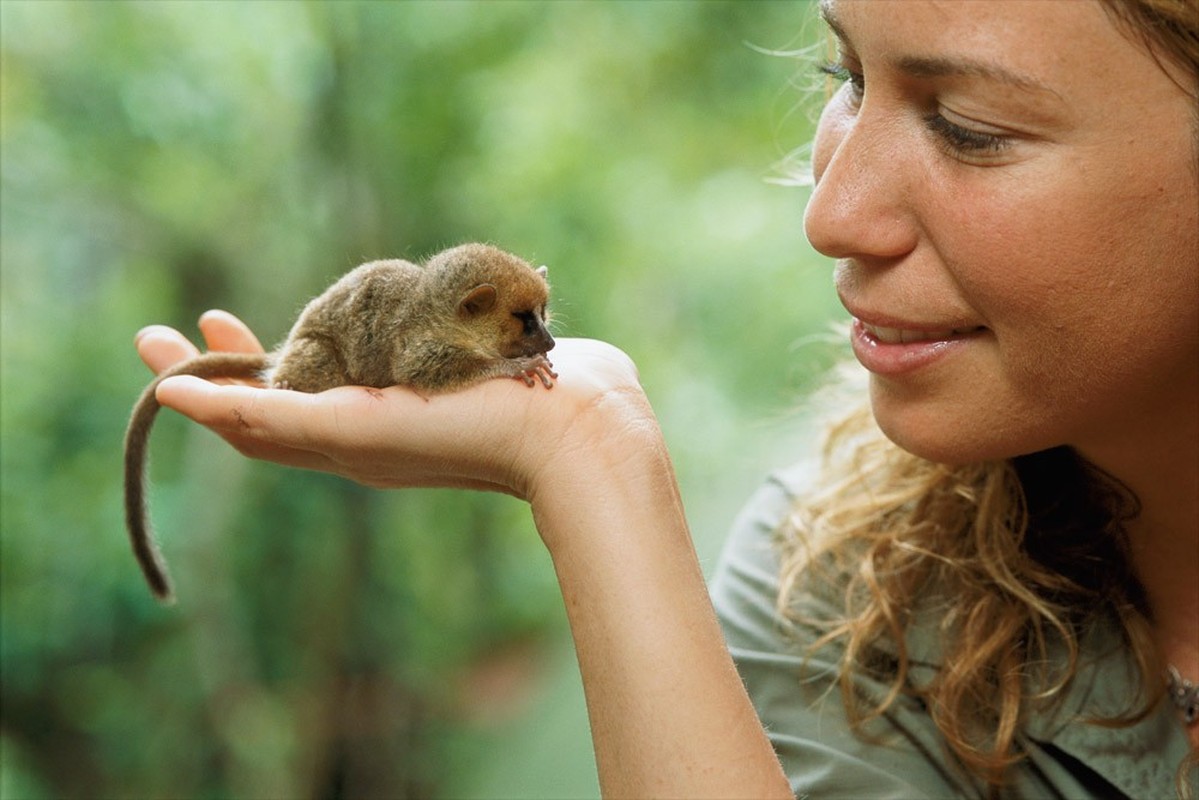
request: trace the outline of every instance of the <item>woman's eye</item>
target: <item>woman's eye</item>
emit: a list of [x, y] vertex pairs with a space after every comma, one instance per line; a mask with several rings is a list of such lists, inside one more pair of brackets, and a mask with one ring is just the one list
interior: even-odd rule
[[[926, 126], [936, 137], [943, 149], [951, 155], [968, 160], [981, 161], [1004, 152], [1012, 145], [1011, 139], [1006, 136], [980, 130], [960, 124], [950, 119], [939, 108], [923, 117]], [[818, 66], [821, 73], [843, 84], [849, 84], [850, 98], [854, 105], [859, 105], [863, 99], [866, 87], [864, 74], [841, 61], [826, 61]]]
[[952, 122], [937, 111], [925, 117], [925, 122], [928, 127], [948, 148], [957, 153], [976, 156], [982, 156], [998, 154], [1008, 148], [1011, 143], [1006, 137], [971, 129]]
[[820, 64], [818, 68], [821, 73], [841, 83], [848, 83], [855, 98], [860, 100], [865, 90], [865, 82], [863, 73], [852, 71], [842, 63], [829, 61]]

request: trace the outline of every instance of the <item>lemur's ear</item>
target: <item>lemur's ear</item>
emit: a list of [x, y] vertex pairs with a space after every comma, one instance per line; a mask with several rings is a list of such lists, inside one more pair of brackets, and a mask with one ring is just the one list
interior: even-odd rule
[[497, 299], [497, 290], [494, 285], [485, 283], [477, 286], [468, 291], [458, 303], [458, 312], [460, 316], [466, 317], [475, 316], [489, 311], [495, 306]]

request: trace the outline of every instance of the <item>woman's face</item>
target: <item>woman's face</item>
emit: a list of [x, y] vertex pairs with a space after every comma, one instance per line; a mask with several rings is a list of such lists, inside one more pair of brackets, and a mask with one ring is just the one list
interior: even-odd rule
[[817, 250], [836, 259], [837, 292], [852, 315], [854, 352], [871, 374], [871, 397], [876, 417], [889, 438], [918, 455], [950, 463], [1007, 457], [1068, 443], [1100, 462], [1192, 421], [1199, 399], [1199, 183], [1194, 99], [1174, 81], [1193, 91], [1193, 78], [1159, 62], [1096, 3], [1007, 0], [1001, 3], [829, 0], [822, 5], [841, 45], [837, 69], [846, 80], [822, 114], [812, 156], [816, 185], [805, 218], [806, 233]]

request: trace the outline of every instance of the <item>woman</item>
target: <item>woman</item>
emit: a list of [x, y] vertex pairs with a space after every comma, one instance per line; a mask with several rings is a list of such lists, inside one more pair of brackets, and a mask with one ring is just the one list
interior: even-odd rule
[[[248, 456], [334, 472], [374, 486], [454, 486], [504, 491], [528, 500], [561, 585], [582, 672], [602, 790], [612, 796], [970, 796], [1005, 791], [1022, 796], [1156, 796], [1173, 791], [1176, 766], [1199, 733], [1161, 702], [1163, 669], [1199, 678], [1199, 55], [1195, 0], [963, 3], [828, 0], [822, 7], [840, 49], [829, 71], [846, 80], [822, 116], [813, 153], [815, 188], [804, 223], [814, 247], [837, 260], [836, 287], [852, 317], [853, 350], [870, 374], [869, 412], [835, 428], [833, 464], [802, 482], [790, 472], [763, 491], [731, 539], [713, 591], [749, 693], [730, 656], [691, 545], [668, 454], [631, 362], [615, 349], [594, 341], [560, 341], [554, 360], [562, 379], [551, 393], [500, 380], [427, 401], [400, 387], [373, 394], [351, 386], [314, 396], [178, 378], [162, 383], [159, 399], [222, 434]], [[157, 371], [195, 351], [177, 332], [155, 327], [138, 336], [139, 353]], [[210, 349], [258, 350], [256, 338], [238, 320], [214, 311], [200, 323]], [[1132, 687], [1132, 697], [1106, 697], [1111, 686]]]
[[[846, 81], [824, 110], [813, 152], [816, 187], [806, 213], [806, 234], [818, 250], [837, 259], [837, 293], [853, 317], [852, 346], [869, 373], [872, 419], [862, 413], [834, 435], [821, 489], [805, 494], [802, 475], [783, 475], [737, 532], [714, 591], [751, 694], [788, 697], [758, 707], [795, 781], [818, 796], [825, 787], [878, 796], [971, 795], [980, 781], [1006, 786], [1013, 796], [1163, 796], [1187, 748], [1183, 729], [1160, 699], [1166, 665], [1199, 678], [1199, 161], [1199, 5], [1161, 3], [1178, 14], [1176, 33], [1142, 27], [1148, 3], [904, 4], [897, 14], [867, 3], [829, 2], [823, 8], [839, 49], [831, 71]], [[884, 749], [838, 736], [835, 757], [811, 730], [848, 727], [904, 742]], [[773, 617], [771, 581], [782, 584], [781, 607], [799, 629], [788, 636]], [[781, 560], [760, 546], [787, 517]], [[832, 687], [848, 700], [843, 710], [818, 701]], [[787, 650], [795, 636], [822, 646]], [[807, 692], [794, 693], [795, 673], [805, 673]], [[1108, 728], [1078, 722], [1090, 715], [1106, 721]]]

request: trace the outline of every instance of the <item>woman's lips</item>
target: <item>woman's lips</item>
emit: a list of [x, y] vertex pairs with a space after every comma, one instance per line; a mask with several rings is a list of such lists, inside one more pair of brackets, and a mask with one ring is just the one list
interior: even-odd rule
[[856, 357], [867, 370], [879, 376], [895, 377], [917, 370], [949, 356], [974, 339], [986, 329], [981, 326], [953, 327], [937, 329], [914, 325], [902, 327], [867, 323], [855, 317], [852, 324], [851, 343]]
[[945, 340], [979, 331], [982, 326], [977, 326], [966, 328], [956, 328], [940, 330], [922, 330], [874, 325], [857, 320], [867, 332], [881, 343], [886, 344], [903, 344]]

